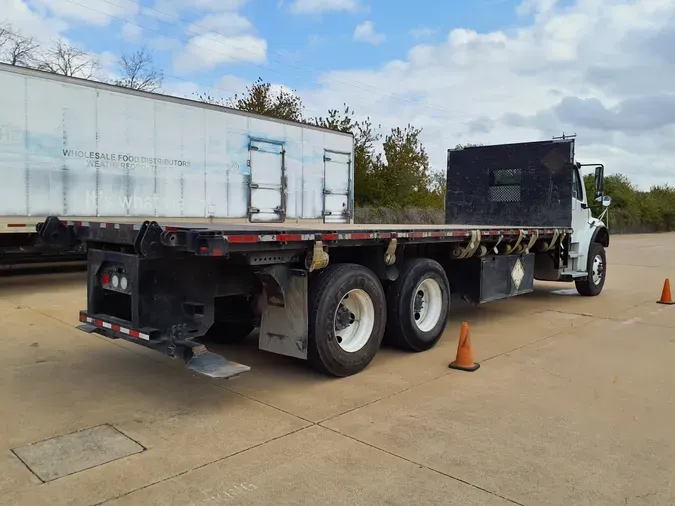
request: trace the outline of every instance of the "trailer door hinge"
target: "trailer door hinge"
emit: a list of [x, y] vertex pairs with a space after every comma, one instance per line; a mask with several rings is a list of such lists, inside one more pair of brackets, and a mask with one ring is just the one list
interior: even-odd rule
[[307, 269], [311, 272], [317, 269], [322, 269], [328, 266], [329, 262], [329, 256], [327, 252], [323, 249], [323, 245], [322, 241], [316, 241], [313, 247], [313, 250], [311, 254], [306, 256], [306, 265]]
[[396, 256], [397, 240], [398, 239], [394, 238], [389, 241], [384, 257], [384, 261], [385, 265], [389, 266], [394, 265], [396, 261]]

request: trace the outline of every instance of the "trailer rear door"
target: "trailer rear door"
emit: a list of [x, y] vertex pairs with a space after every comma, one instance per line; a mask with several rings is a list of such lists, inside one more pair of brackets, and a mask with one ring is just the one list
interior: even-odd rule
[[350, 193], [351, 153], [346, 153], [326, 150], [324, 154], [324, 192], [323, 214], [325, 223], [349, 223], [350, 219], [349, 209]]
[[249, 218], [251, 222], [283, 222], [285, 218], [285, 185], [284, 162], [285, 151], [283, 143], [279, 142], [251, 139], [249, 146], [250, 158], [249, 162], [251, 171], [249, 186]]

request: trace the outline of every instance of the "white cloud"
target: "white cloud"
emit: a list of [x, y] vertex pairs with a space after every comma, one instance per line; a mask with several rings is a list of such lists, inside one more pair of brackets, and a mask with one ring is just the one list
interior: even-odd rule
[[356, 26], [353, 36], [355, 41], [364, 42], [374, 45], [378, 45], [386, 40], [386, 36], [382, 33], [378, 33], [375, 29], [374, 23], [371, 21], [366, 21]]
[[[189, 33], [195, 34], [180, 51], [174, 55], [174, 68], [179, 72], [209, 71], [223, 65], [242, 63], [264, 63], [267, 59], [267, 44], [266, 40], [256, 35], [254, 27], [248, 19], [233, 11], [211, 12], [193, 23], [187, 28]], [[229, 1], [229, 6], [234, 7], [236, 2]], [[207, 0], [200, 0], [205, 4]]]
[[142, 28], [137, 24], [126, 22], [122, 28], [122, 35], [124, 39], [129, 42], [136, 42], [140, 40], [142, 35]]
[[409, 30], [409, 34], [416, 39], [424, 38], [432, 36], [438, 33], [438, 29], [424, 26], [423, 26]]
[[360, 7], [359, 0], [294, 0], [290, 7], [291, 12], [298, 14], [314, 14], [326, 12], [334, 12], [339, 11], [354, 12]]
[[55, 16], [82, 22], [93, 25], [104, 26], [121, 17], [125, 18], [137, 14], [140, 10], [140, 6], [136, 0], [127, 0], [117, 3], [104, 0], [86, 0], [86, 2], [73, 2], [66, 0], [34, 0], [35, 3], [46, 9]]
[[68, 24], [64, 21], [50, 16], [46, 16], [30, 8], [29, 4], [23, 0], [0, 0], [0, 13], [2, 13], [2, 20], [0, 23], [9, 23], [14, 31], [21, 32], [22, 35], [35, 38], [41, 41], [48, 41], [60, 35], [68, 28]]
[[182, 73], [211, 70], [221, 65], [247, 62], [252, 63], [262, 63], [266, 62], [267, 44], [265, 40], [252, 35], [240, 35], [233, 37], [227, 37], [220, 34], [209, 32], [193, 37], [186, 45], [181, 52], [177, 54], [174, 60], [174, 67], [177, 71]]
[[329, 72], [318, 77], [319, 87], [298, 91], [309, 110], [322, 111], [346, 102], [359, 114], [370, 117], [385, 128], [411, 123], [424, 129], [422, 136], [435, 169], [444, 170], [447, 149], [464, 142], [496, 143], [548, 139], [563, 132], [577, 132], [577, 156], [581, 161], [604, 162], [609, 172], [622, 172], [642, 187], [675, 181], [675, 103], [671, 84], [675, 79], [675, 3], [670, 0], [635, 0], [629, 3], [617, 0], [578, 0], [572, 5], [540, 0], [522, 6], [520, 11], [534, 13], [526, 25], [508, 32], [477, 33], [469, 29], [455, 29], [439, 44], [420, 44], [411, 48], [405, 58], [388, 62], [379, 68]]
[[220, 12], [222, 13], [210, 14], [195, 22], [188, 27], [189, 32], [204, 33], [210, 31], [230, 35], [239, 34], [253, 30], [253, 26], [248, 19], [234, 12]]

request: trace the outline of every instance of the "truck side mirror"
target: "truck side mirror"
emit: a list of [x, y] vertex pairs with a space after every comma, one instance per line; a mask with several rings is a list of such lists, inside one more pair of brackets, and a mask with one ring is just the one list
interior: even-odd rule
[[609, 207], [611, 204], [611, 197], [609, 196], [603, 196], [602, 199], [602, 206], [605, 207]]
[[595, 175], [594, 179], [595, 187], [595, 198], [597, 199], [603, 196], [604, 169], [604, 166], [600, 165], [595, 169]]

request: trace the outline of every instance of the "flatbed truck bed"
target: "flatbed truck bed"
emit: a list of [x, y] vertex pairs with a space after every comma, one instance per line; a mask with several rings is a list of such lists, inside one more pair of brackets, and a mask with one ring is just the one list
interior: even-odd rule
[[210, 352], [201, 341], [238, 342], [258, 327], [260, 349], [309, 361], [318, 370], [337, 377], [358, 373], [372, 360], [386, 333], [388, 342], [405, 349], [421, 352], [435, 345], [445, 328], [451, 290], [478, 304], [533, 291], [537, 255], [562, 268], [572, 228], [462, 225], [308, 225], [165, 223], [149, 220], [142, 223], [80, 222], [50, 217], [36, 228], [45, 243], [67, 247], [80, 243], [88, 245], [88, 308], [80, 313], [81, 329], [129, 340], [185, 360], [189, 368], [206, 375], [227, 379], [249, 369]]

